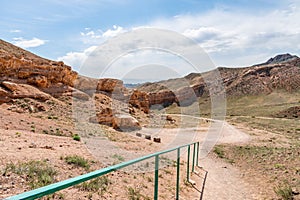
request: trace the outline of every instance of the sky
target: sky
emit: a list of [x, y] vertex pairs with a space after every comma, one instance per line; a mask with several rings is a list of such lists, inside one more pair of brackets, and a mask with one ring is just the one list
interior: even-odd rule
[[[193, 41], [203, 49], [215, 66], [240, 67], [263, 62], [277, 54], [288, 53], [300, 55], [300, 0], [294, 0], [209, 0], [88, 0], [26, 0], [12, 0], [8, 1], [1, 1], [0, 12], [0, 38], [48, 59], [57, 60], [62, 60], [79, 72], [90, 54], [107, 42], [125, 33], [131, 32], [143, 27], [161, 29], [175, 32]], [[169, 73], [170, 77], [187, 74], [193, 71], [176, 58], [172, 58], [168, 55], [162, 56], [162, 52], [141, 51], [133, 55], [128, 53], [115, 63], [115, 70], [122, 70], [122, 63], [143, 67], [156, 65], [155, 69], [163, 68], [160, 62], [153, 63], [149, 57], [159, 57], [170, 62], [168, 68], [181, 68], [181, 72], [175, 71], [161, 73], [165, 75]], [[141, 70], [136, 69], [134, 73], [128, 74], [128, 78], [134, 78], [136, 72]], [[153, 74], [148, 80], [157, 78], [159, 70]], [[129, 61], [127, 57], [133, 57], [134, 61]], [[149, 63], [144, 61], [149, 58]]]

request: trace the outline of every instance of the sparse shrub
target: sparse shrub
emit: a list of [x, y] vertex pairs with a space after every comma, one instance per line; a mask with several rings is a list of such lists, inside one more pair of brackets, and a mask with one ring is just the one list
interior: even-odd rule
[[149, 182], [153, 182], [153, 178], [151, 177], [147, 177], [147, 181]]
[[140, 192], [140, 189], [135, 188], [131, 187], [129, 187], [127, 188], [128, 198], [130, 200], [141, 200], [143, 196]]
[[87, 170], [90, 168], [89, 161], [86, 159], [77, 155], [72, 155], [74, 156], [69, 156], [65, 157], [65, 161], [69, 164], [70, 164], [80, 167], [85, 168]]
[[73, 137], [74, 140], [77, 141], [81, 141], [81, 138], [78, 134], [74, 134]]
[[28, 180], [30, 188], [33, 189], [41, 187], [55, 182], [55, 175], [57, 174], [56, 170], [48, 165], [46, 162], [38, 161], [28, 161], [30, 162], [14, 164], [12, 163], [7, 165], [4, 171], [4, 175], [6, 175], [6, 173], [11, 172], [20, 175], [26, 176]]
[[87, 181], [83, 183], [78, 186], [79, 190], [91, 192], [99, 192], [100, 195], [104, 195], [102, 194], [107, 191], [109, 186], [111, 183], [107, 176], [100, 176], [102, 177], [98, 177], [89, 181]]
[[125, 160], [123, 156], [116, 154], [115, 154], [111, 157], [117, 160], [117, 163], [113, 163], [116, 164], [122, 162]]
[[281, 185], [280, 185], [275, 188], [274, 189], [275, 192], [281, 199], [286, 200], [293, 200], [293, 194], [292, 189], [290, 185], [286, 183], [285, 183]]
[[215, 146], [213, 151], [216, 155], [217, 154], [218, 157], [221, 158], [225, 158], [225, 153], [222, 147], [218, 146]]

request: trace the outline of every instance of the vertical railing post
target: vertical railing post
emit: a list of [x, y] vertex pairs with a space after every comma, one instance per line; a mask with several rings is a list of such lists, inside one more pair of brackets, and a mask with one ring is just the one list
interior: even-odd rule
[[199, 158], [199, 145], [200, 145], [198, 141], [197, 144], [197, 149], [196, 154], [197, 152], [196, 161], [196, 166], [199, 166], [199, 162], [198, 164]]
[[189, 170], [190, 156], [190, 145], [188, 145], [188, 151], [187, 164], [187, 182], [189, 182]]
[[158, 174], [159, 170], [158, 172], [159, 168], [159, 155], [156, 155], [155, 158], [155, 174], [154, 189], [154, 200], [157, 200], [158, 198], [158, 184], [159, 172]]
[[193, 146], [193, 154], [192, 167], [192, 172], [194, 172], [195, 162], [196, 148], [196, 143], [194, 143]]
[[176, 200], [179, 200], [180, 182], [180, 146], [177, 150], [177, 170], [176, 185]]

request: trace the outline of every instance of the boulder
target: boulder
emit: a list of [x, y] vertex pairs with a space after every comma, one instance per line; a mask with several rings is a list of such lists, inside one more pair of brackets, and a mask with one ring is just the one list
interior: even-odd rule
[[90, 118], [89, 121], [93, 123], [97, 123], [109, 126], [112, 126], [113, 125], [114, 117], [112, 111], [112, 109], [107, 107], [108, 108], [103, 109], [99, 112], [96, 115], [96, 116]]
[[120, 88], [124, 87], [123, 85], [123, 81], [116, 79], [104, 78], [106, 79], [99, 79], [97, 85], [96, 90], [99, 91], [103, 91], [109, 93], [111, 93]]
[[99, 79], [97, 85], [96, 92], [99, 93], [103, 93], [114, 99], [119, 100], [125, 100], [125, 94], [129, 93], [125, 87], [124, 88], [123, 81], [117, 79], [105, 78], [103, 79]]
[[140, 130], [141, 128], [140, 124], [139, 123], [134, 117], [127, 115], [116, 115], [113, 119], [112, 127], [117, 130], [124, 131], [124, 132], [131, 131]]
[[6, 103], [10, 101], [12, 99], [9, 97], [9, 93], [5, 90], [0, 87], [0, 103]]
[[153, 141], [157, 143], [161, 143], [161, 138], [159, 137], [155, 137], [154, 136]]

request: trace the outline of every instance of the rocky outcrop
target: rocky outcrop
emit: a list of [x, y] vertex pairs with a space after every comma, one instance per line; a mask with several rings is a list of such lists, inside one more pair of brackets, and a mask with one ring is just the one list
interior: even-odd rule
[[145, 113], [149, 113], [149, 105], [150, 107], [149, 99], [149, 95], [148, 93], [136, 90], [134, 90], [132, 94], [130, 96], [129, 100], [129, 104], [133, 106], [134, 107], [139, 109]]
[[77, 77], [77, 72], [72, 71], [71, 67], [66, 65], [62, 61], [57, 62], [42, 58], [27, 51], [13, 45], [2, 40], [0, 40], [0, 81], [9, 81], [13, 82], [33, 85], [41, 89], [45, 88], [52, 87], [58, 84], [61, 84], [69, 86], [73, 86], [74, 82]]
[[0, 54], [0, 80], [7, 80], [30, 84], [36, 86], [40, 88], [45, 88], [61, 83], [72, 87], [77, 76], [77, 73], [71, 70], [71, 67], [67, 66], [62, 62], [46, 62], [41, 61], [37, 62], [23, 58], [19, 59], [10, 55]]
[[75, 88], [88, 94], [91, 96], [96, 93], [101, 93], [118, 100], [125, 100], [125, 97], [128, 92], [126, 88], [124, 87], [123, 82], [123, 81], [116, 79], [109, 78], [97, 79], [87, 77], [83, 76], [78, 76], [78, 77], [75, 82]]
[[19, 84], [6, 81], [4, 81], [0, 83], [0, 90], [1, 96], [4, 100], [3, 102], [7, 101], [7, 102], [11, 100], [11, 99], [24, 98], [29, 98], [36, 99], [40, 100], [45, 101], [51, 98], [51, 95], [47, 94], [36, 88], [27, 84]]
[[174, 103], [175, 102], [177, 102], [176, 98], [176, 94], [175, 96], [174, 92], [167, 90], [163, 90], [165, 91], [157, 92], [150, 92], [149, 95], [149, 102], [150, 106], [152, 105], [156, 105], [158, 104], [164, 106], [162, 107], [166, 107]]

